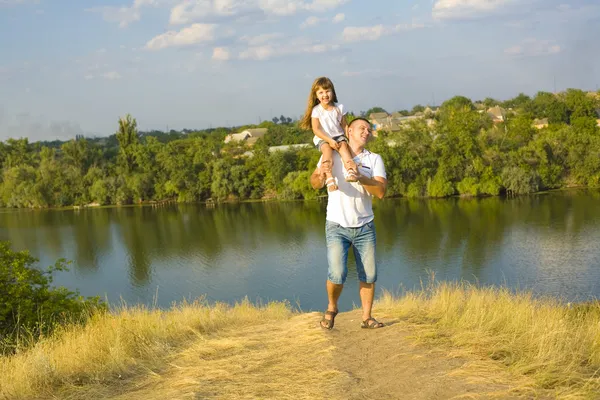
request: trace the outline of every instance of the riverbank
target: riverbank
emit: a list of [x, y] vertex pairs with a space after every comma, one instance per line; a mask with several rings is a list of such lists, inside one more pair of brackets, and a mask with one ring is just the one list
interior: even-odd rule
[[13, 356], [0, 358], [0, 397], [13, 399], [46, 398], [86, 399], [91, 398], [155, 399], [174, 398], [373, 398], [446, 398], [463, 395], [504, 398], [594, 398], [600, 390], [600, 378], [595, 375], [600, 366], [600, 306], [596, 303], [569, 305], [554, 299], [537, 299], [526, 293], [513, 294], [508, 290], [442, 283], [397, 298], [386, 294], [376, 304], [375, 315], [389, 326], [377, 331], [361, 330], [358, 311], [339, 314], [332, 332], [318, 328], [320, 313], [296, 313], [284, 302], [258, 307], [245, 302], [232, 307], [220, 304], [210, 306], [202, 302], [180, 305], [166, 311], [130, 307], [95, 317], [85, 328], [68, 328], [54, 337], [42, 340], [32, 348]]
[[[36, 207], [6, 208], [0, 207], [0, 212], [21, 211], [36, 211], [40, 210], [51, 211], [63, 211], [93, 209], [128, 208], [146, 207], [157, 208], [180, 205], [200, 205], [212, 208], [218, 205], [231, 204], [262, 203], [273, 203], [326, 201], [328, 194], [322, 194], [313, 199], [279, 199], [272, 197], [257, 199], [230, 199], [219, 201], [213, 201], [211, 198], [206, 201], [184, 202], [178, 202], [177, 200], [143, 201], [130, 204], [106, 204], [102, 205], [95, 203], [84, 205], [73, 205], [58, 207]], [[570, 185], [560, 188], [543, 190], [522, 195], [513, 196], [509, 196], [502, 194], [494, 196], [485, 194], [479, 195], [464, 195], [456, 194], [444, 197], [431, 197], [427, 196], [413, 197], [409, 197], [400, 195], [392, 196], [386, 196], [386, 199], [399, 200], [397, 199], [410, 200], [432, 200], [455, 199], [463, 199], [467, 200], [493, 198], [502, 198], [511, 199], [530, 196], [550, 194], [554, 193], [591, 191], [598, 192], [600, 188], [595, 186]], [[376, 199], [375, 203], [382, 200]]]

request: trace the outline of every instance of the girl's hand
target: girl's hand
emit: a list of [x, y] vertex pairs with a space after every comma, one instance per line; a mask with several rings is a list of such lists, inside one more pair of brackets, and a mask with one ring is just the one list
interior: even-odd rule
[[330, 139], [329, 141], [328, 139], [328, 143], [332, 149], [337, 150], [339, 150], [339, 143], [337, 143], [334, 139]]

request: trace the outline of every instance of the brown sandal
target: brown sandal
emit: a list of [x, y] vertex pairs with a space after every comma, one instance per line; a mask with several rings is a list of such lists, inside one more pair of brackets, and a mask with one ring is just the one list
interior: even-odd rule
[[382, 322], [378, 322], [375, 318], [371, 317], [366, 320], [362, 321], [361, 326], [361, 328], [366, 329], [376, 329], [381, 328], [385, 326]]
[[[330, 330], [334, 327], [334, 322], [335, 318], [338, 313], [337, 311], [326, 311], [320, 323], [321, 328], [325, 329]], [[331, 316], [331, 320], [324, 317], [327, 315]]]

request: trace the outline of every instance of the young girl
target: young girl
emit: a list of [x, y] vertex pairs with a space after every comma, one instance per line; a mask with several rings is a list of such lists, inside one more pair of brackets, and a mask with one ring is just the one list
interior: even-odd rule
[[[313, 141], [315, 145], [322, 153], [322, 164], [328, 163], [332, 166], [333, 150], [337, 150], [343, 160], [346, 171], [346, 182], [357, 182], [356, 165], [352, 158], [346, 136], [347, 123], [345, 118], [346, 112], [342, 104], [339, 104], [332, 81], [325, 77], [320, 77], [314, 81], [309, 95], [307, 109], [300, 123], [302, 129], [312, 129], [315, 135]], [[326, 185], [329, 191], [334, 191], [338, 189], [335, 178], [329, 172], [326, 177]]]

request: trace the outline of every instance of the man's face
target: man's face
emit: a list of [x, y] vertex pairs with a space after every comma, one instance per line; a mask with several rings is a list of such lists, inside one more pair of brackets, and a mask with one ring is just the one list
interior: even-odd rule
[[370, 124], [362, 120], [358, 120], [360, 121], [353, 122], [350, 127], [348, 131], [349, 137], [352, 142], [361, 144], [363, 147], [367, 143], [371, 136], [372, 132]]

